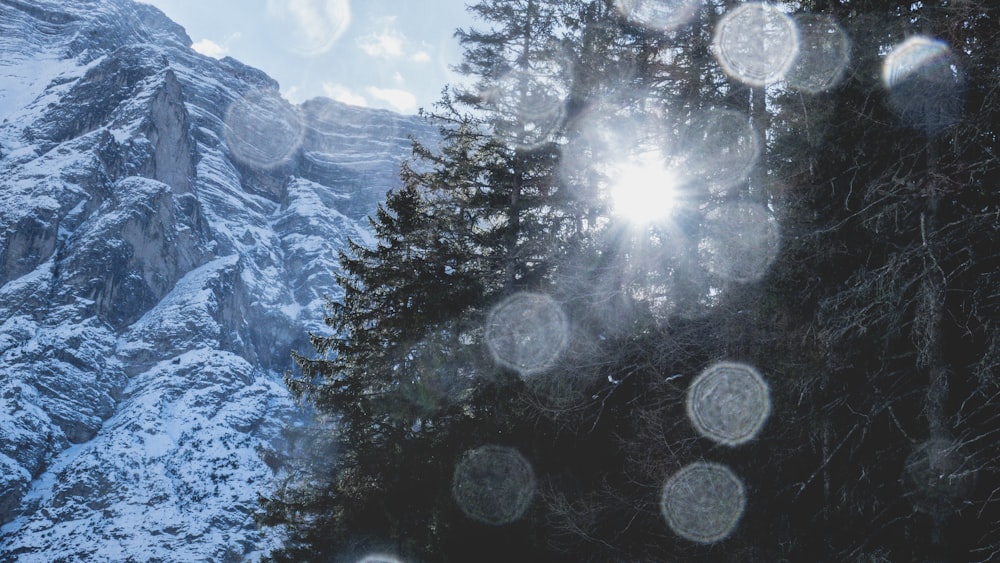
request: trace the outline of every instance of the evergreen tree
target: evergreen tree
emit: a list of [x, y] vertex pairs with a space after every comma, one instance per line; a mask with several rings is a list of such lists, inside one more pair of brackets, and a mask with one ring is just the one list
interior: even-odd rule
[[[428, 482], [427, 470], [436, 480], [439, 461], [428, 457], [420, 465], [398, 455], [402, 443], [419, 450], [438, 438], [438, 428], [455, 416], [453, 404], [467, 393], [473, 365], [469, 360], [472, 337], [465, 321], [481, 303], [483, 292], [483, 257], [469, 249], [476, 219], [461, 202], [443, 199], [434, 186], [448, 185], [458, 192], [467, 184], [468, 138], [450, 131], [457, 140], [436, 157], [417, 144], [415, 152], [431, 160], [431, 170], [419, 172], [404, 164], [402, 188], [389, 193], [370, 223], [377, 243], [371, 248], [353, 241], [341, 254], [338, 281], [345, 293], [341, 301], [328, 303], [332, 336], [311, 336], [319, 358], [294, 355], [302, 376], [286, 378], [292, 393], [333, 419], [338, 450], [326, 473], [290, 480], [280, 496], [265, 502], [268, 523], [291, 525], [292, 537], [281, 557], [293, 560], [316, 557], [318, 553], [347, 553], [377, 540], [396, 539], [393, 549], [415, 553], [432, 543], [426, 523], [437, 517], [440, 501], [428, 496], [439, 489]], [[388, 507], [393, 505], [412, 506], [404, 516]]]
[[[353, 561], [370, 552], [392, 552], [407, 561], [987, 560], [1000, 552], [1000, 524], [995, 489], [998, 336], [997, 199], [988, 181], [995, 172], [997, 34], [988, 25], [996, 10], [971, 3], [811, 2], [794, 4], [799, 37], [820, 25], [820, 48], [801, 43], [797, 61], [812, 65], [842, 30], [850, 40], [844, 74], [803, 78], [794, 64], [779, 84], [740, 74], [761, 70], [753, 58], [726, 62], [719, 30], [742, 8], [769, 22], [760, 33], [790, 26], [781, 10], [729, 1], [671, 2], [672, 11], [651, 0], [485, 0], [471, 8], [489, 27], [457, 33], [468, 54], [461, 70], [476, 80], [465, 89], [447, 90], [434, 116], [445, 139], [439, 151], [415, 146], [416, 160], [372, 220], [375, 246], [353, 244], [341, 257], [344, 299], [330, 305], [331, 336], [313, 336], [319, 358], [295, 357], [303, 375], [288, 378], [293, 393], [332, 419], [338, 451], [324, 471], [303, 472], [265, 501], [265, 523], [288, 525], [291, 540], [278, 559]], [[647, 155], [673, 171], [686, 201], [671, 217], [638, 227], [615, 213], [609, 193], [622, 176], [620, 164]], [[770, 391], [729, 395], [724, 386], [706, 394], [708, 414], [731, 422], [768, 400], [770, 419], [747, 440], [714, 439], [699, 416], [696, 381], [758, 373]], [[883, 72], [894, 49], [913, 36], [932, 38], [895, 72]]]
[[[981, 366], [994, 353], [990, 328], [977, 320], [987, 305], [980, 292], [996, 282], [983, 273], [995, 270], [995, 253], [981, 250], [978, 240], [994, 240], [997, 225], [980, 214], [995, 212], [998, 201], [976, 173], [997, 166], [987, 151], [996, 121], [995, 81], [979, 69], [996, 64], [996, 47], [985, 47], [996, 34], [980, 27], [991, 11], [981, 5], [869, 2], [859, 6], [819, 1], [815, 7], [835, 16], [853, 40], [851, 71], [842, 86], [825, 96], [785, 93], [780, 120], [811, 118], [780, 139], [783, 162], [776, 167], [782, 180], [786, 258], [774, 268], [776, 285], [793, 309], [792, 334], [815, 351], [807, 365], [813, 376], [790, 383], [787, 393], [798, 396], [804, 432], [796, 440], [805, 446], [795, 455], [802, 473], [782, 475], [783, 480], [802, 483], [789, 509], [806, 514], [808, 506], [822, 506], [808, 533], [802, 529], [798, 541], [828, 549], [836, 560], [987, 560], [997, 547], [997, 510], [984, 483], [995, 479], [995, 468], [982, 461], [997, 456], [983, 414], [996, 399]], [[891, 79], [892, 50], [924, 40], [934, 56], [918, 55], [902, 78]]]

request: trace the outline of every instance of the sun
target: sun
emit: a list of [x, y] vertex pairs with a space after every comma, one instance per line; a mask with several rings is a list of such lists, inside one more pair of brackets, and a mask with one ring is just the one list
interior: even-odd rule
[[667, 167], [661, 154], [657, 151], [650, 151], [612, 168], [611, 183], [609, 190], [613, 214], [636, 224], [649, 224], [669, 219], [676, 210], [680, 199], [676, 174]]

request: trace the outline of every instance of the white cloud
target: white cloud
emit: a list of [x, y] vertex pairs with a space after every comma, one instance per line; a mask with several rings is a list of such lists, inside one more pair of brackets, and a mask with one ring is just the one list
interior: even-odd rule
[[330, 98], [350, 105], [366, 107], [368, 104], [365, 97], [355, 93], [343, 85], [331, 83], [324, 83], [323, 88], [324, 94]]
[[297, 104], [303, 101], [300, 96], [298, 87], [293, 85], [281, 92], [282, 97], [294, 104]]
[[192, 44], [192, 49], [201, 54], [218, 59], [225, 57], [228, 53], [228, 47], [220, 45], [211, 40], [206, 38], [207, 39], [202, 39]]
[[401, 33], [393, 29], [386, 29], [379, 33], [372, 33], [358, 39], [358, 45], [368, 56], [379, 58], [397, 58], [403, 56], [403, 49], [405, 38]]
[[370, 86], [366, 90], [370, 96], [384, 102], [397, 112], [404, 113], [413, 113], [417, 108], [417, 103], [415, 95], [407, 91], [398, 89], [386, 89]]
[[419, 63], [426, 63], [431, 61], [432, 59], [431, 55], [425, 51], [418, 51], [411, 56], [411, 61]]

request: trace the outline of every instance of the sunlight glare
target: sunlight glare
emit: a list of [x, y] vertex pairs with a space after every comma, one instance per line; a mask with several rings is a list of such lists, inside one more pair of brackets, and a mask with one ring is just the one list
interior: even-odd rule
[[615, 214], [637, 224], [648, 224], [669, 218], [676, 209], [679, 200], [676, 175], [665, 164], [661, 154], [652, 150], [614, 169], [610, 193], [613, 210]]

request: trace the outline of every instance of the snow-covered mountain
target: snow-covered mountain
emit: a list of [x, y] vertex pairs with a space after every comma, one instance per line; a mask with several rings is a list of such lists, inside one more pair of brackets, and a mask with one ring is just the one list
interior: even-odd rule
[[293, 349], [308, 351], [307, 331], [322, 330], [322, 297], [340, 295], [333, 278], [337, 252], [349, 237], [365, 239], [366, 217], [396, 180], [400, 161], [409, 155], [409, 135], [431, 140], [433, 132], [423, 120], [316, 99], [295, 108], [279, 98], [275, 81], [233, 59], [214, 60], [195, 53], [184, 30], [152, 7], [127, 0], [0, 0], [0, 525], [0, 561], [251, 561], [281, 540], [274, 532], [253, 527], [257, 496], [275, 476], [284, 427], [295, 411], [281, 380]]

